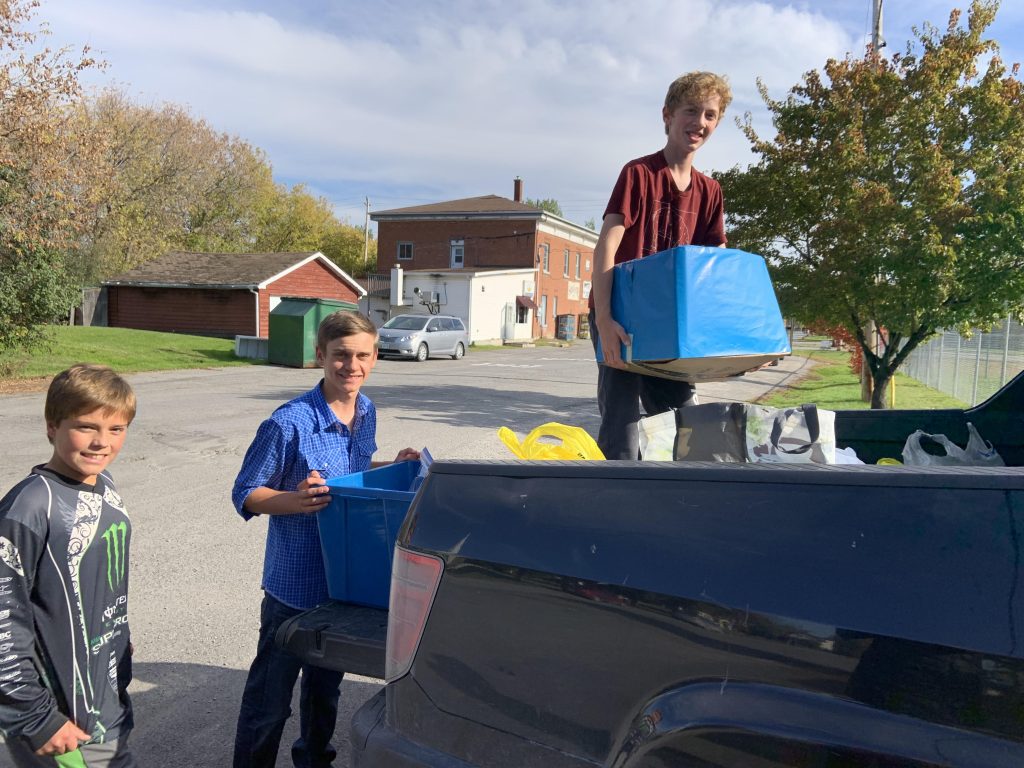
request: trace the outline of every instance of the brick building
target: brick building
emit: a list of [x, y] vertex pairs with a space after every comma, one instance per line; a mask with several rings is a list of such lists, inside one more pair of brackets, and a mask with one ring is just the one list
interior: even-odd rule
[[324, 298], [356, 303], [366, 292], [354, 279], [320, 252], [239, 254], [171, 252], [103, 283], [107, 296], [108, 326], [226, 337], [241, 335], [267, 337], [269, 333], [269, 312], [283, 297]]
[[532, 268], [536, 275], [532, 289], [506, 299], [522, 313], [532, 312], [534, 337], [554, 337], [556, 329], [555, 318], [559, 315], [586, 315], [593, 270], [593, 251], [597, 241], [596, 232], [524, 203], [522, 181], [515, 179], [512, 199], [491, 195], [375, 212], [371, 217], [378, 225], [378, 262], [381, 267], [394, 263], [409, 271], [439, 270], [494, 270]]

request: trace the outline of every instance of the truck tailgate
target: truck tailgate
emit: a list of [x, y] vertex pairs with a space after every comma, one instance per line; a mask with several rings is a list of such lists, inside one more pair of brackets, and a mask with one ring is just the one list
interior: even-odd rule
[[385, 651], [388, 611], [331, 600], [291, 619], [280, 627], [275, 639], [278, 646], [291, 652], [309, 664], [338, 671], [383, 679], [385, 666]]

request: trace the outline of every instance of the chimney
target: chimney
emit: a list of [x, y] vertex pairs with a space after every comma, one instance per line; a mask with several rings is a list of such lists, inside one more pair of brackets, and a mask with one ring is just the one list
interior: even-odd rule
[[390, 304], [393, 306], [403, 306], [407, 303], [404, 300], [404, 273], [401, 264], [395, 264], [390, 273]]
[[523, 202], [523, 181], [519, 177], [515, 177], [514, 182], [514, 195], [513, 200], [516, 202]]

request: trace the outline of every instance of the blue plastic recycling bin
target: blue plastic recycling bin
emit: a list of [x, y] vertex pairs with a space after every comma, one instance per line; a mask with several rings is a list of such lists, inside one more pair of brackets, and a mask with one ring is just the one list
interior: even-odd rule
[[415, 460], [396, 463], [359, 473], [328, 479], [332, 502], [317, 514], [318, 524], [329, 595], [333, 599], [381, 608], [388, 608], [393, 551], [398, 531], [415, 495], [413, 485], [420, 468], [420, 461]]

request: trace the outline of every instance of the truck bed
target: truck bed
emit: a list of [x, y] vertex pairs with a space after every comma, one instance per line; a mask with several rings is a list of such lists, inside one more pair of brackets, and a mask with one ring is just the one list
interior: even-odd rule
[[[354, 765], [481, 766], [916, 766], [1024, 766], [1024, 468], [1024, 377], [1019, 377], [993, 399], [971, 411], [856, 411], [837, 414], [837, 439], [867, 461], [899, 456], [906, 436], [919, 427], [965, 443], [970, 420], [1013, 466], [998, 469], [617, 462], [435, 462], [399, 533], [399, 547], [441, 558], [445, 568], [410, 673], [392, 682], [357, 714], [353, 724]], [[340, 659], [352, 642], [382, 658], [381, 611], [374, 632], [351, 623], [339, 636], [332, 620], [290, 637], [289, 646]]]
[[[387, 687], [379, 721], [353, 741], [368, 744], [362, 765], [377, 765], [373, 734], [479, 765], [614, 765], [640, 751], [662, 755], [652, 765], [746, 765], [739, 755], [766, 760], [758, 765], [813, 765], [830, 755], [875, 754], [926, 765], [1024, 765], [1024, 582], [1020, 569], [1024, 511], [1024, 470], [697, 464], [477, 462], [436, 465], [399, 535], [399, 546], [443, 558], [445, 569], [411, 672]], [[941, 762], [939, 744], [952, 739], [971, 745], [967, 762]], [[495, 733], [519, 738], [515, 762], [505, 762], [510, 748]]]

